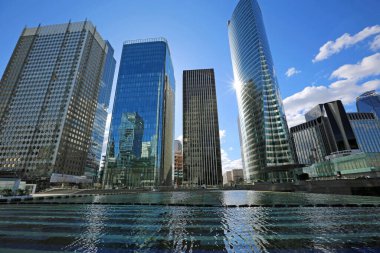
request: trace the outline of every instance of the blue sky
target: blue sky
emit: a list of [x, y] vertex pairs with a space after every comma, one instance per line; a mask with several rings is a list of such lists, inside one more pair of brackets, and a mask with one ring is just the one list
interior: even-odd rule
[[[220, 129], [222, 133], [222, 157], [224, 170], [240, 165], [240, 149], [237, 126], [237, 112], [236, 97], [232, 87], [233, 77], [228, 40], [227, 23], [238, 0], [96, 0], [70, 0], [62, 1], [40, 0], [0, 0], [0, 26], [2, 34], [0, 38], [0, 74], [3, 72], [24, 26], [33, 27], [40, 23], [44, 25], [62, 23], [87, 19], [93, 22], [104, 39], [109, 40], [115, 49], [115, 59], [119, 62], [123, 41], [128, 40], [163, 36], [168, 40], [172, 55], [176, 80], [176, 138], [182, 134], [182, 71], [186, 69], [207, 68], [215, 68]], [[349, 111], [355, 111], [353, 101], [358, 94], [367, 89], [379, 89], [380, 61], [380, 17], [380, 0], [258, 0], [261, 7], [281, 92], [290, 126], [302, 122], [302, 113], [316, 103], [337, 99], [342, 99]], [[119, 65], [114, 76], [116, 80]]]

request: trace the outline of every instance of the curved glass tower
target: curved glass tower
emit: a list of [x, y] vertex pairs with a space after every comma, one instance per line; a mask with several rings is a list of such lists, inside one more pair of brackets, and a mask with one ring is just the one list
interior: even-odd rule
[[247, 181], [259, 180], [268, 180], [266, 172], [283, 168], [294, 164], [294, 153], [290, 142], [289, 133], [272, 60], [260, 9], [256, 0], [240, 0], [233, 13], [231, 19], [228, 23], [229, 38], [235, 83], [235, 87], [238, 101], [243, 157], [245, 172], [245, 177]]

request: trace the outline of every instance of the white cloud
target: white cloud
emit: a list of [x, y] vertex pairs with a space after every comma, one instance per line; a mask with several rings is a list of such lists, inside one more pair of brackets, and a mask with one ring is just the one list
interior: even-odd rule
[[221, 149], [221, 153], [222, 167], [223, 173], [227, 171], [229, 171], [233, 169], [242, 168], [242, 159], [231, 160], [229, 157], [227, 152], [223, 149]]
[[352, 36], [350, 34], [346, 33], [334, 41], [329, 41], [322, 46], [319, 50], [319, 52], [315, 57], [312, 62], [316, 62], [324, 60], [328, 58], [332, 55], [338, 53], [342, 50], [346, 48], [348, 48], [354, 45], [359, 42], [360, 42], [369, 37], [380, 33], [380, 26], [378, 25], [374, 25], [376, 26], [368, 27], [364, 28], [363, 30]]
[[220, 142], [223, 143], [224, 143], [226, 135], [226, 130], [224, 129], [220, 130], [219, 129], [219, 134]]
[[181, 141], [182, 144], [183, 142], [183, 135], [180, 135], [176, 138], [174, 139], [177, 140]]
[[380, 53], [363, 58], [362, 61], [356, 64], [348, 64], [341, 67], [334, 71], [331, 75], [332, 78], [339, 78], [339, 80], [333, 82], [327, 86], [322, 85], [318, 86], [306, 86], [303, 90], [284, 99], [284, 104], [289, 128], [305, 121], [303, 115], [306, 112], [319, 103], [323, 103], [335, 100], [342, 100], [343, 104], [350, 104], [354, 102], [357, 96], [366, 91], [380, 88], [380, 79], [375, 79], [360, 83], [359, 81], [365, 78], [380, 75]]
[[379, 49], [380, 49], [380, 35], [377, 35], [371, 43], [370, 45], [371, 49], [375, 51]]
[[287, 77], [290, 77], [301, 72], [301, 71], [298, 70], [294, 67], [292, 67], [288, 69], [285, 74]]
[[372, 76], [379, 75], [380, 73], [380, 53], [376, 53], [376, 54], [363, 58], [361, 62], [359, 62], [356, 64], [347, 64], [342, 66], [333, 72], [331, 75], [332, 79], [334, 77], [339, 79], [360, 80], [360, 79]]

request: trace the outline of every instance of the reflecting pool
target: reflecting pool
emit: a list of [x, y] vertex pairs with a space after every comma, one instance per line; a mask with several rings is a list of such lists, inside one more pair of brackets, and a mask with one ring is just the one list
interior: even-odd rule
[[[159, 252], [380, 252], [380, 207], [380, 198], [376, 197], [346, 196], [286, 193], [270, 193], [247, 191], [214, 192], [139, 193], [116, 196], [97, 196], [52, 200], [51, 205], [33, 202], [26, 204], [0, 204], [0, 252]], [[372, 204], [376, 207], [324, 207], [306, 206], [310, 203]], [[306, 204], [296, 207], [288, 207], [283, 203]], [[223, 207], [223, 205], [246, 205], [249, 207]], [[249, 206], [271, 204], [271, 207]], [[185, 203], [195, 204], [192, 206], [182, 206]], [[154, 205], [138, 205], [150, 202]], [[194, 206], [202, 203], [208, 206]], [[67, 200], [74, 204], [65, 204]]]

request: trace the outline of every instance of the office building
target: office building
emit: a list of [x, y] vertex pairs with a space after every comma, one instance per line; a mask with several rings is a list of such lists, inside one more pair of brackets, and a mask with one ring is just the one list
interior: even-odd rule
[[376, 152], [380, 152], [380, 119], [376, 117], [373, 113], [347, 113], [348, 118], [351, 126], [355, 135], [359, 148], [363, 152], [367, 153]]
[[357, 111], [360, 112], [369, 112], [374, 113], [375, 116], [379, 119], [380, 119], [380, 94], [375, 91], [376, 90], [372, 90], [364, 93], [358, 97], [357, 97], [356, 101]]
[[243, 169], [233, 169], [230, 171], [226, 171], [223, 175], [223, 185], [230, 186], [232, 186], [238, 184], [243, 184], [244, 182], [244, 178]]
[[341, 101], [337, 100], [315, 106], [309, 111], [305, 115], [306, 122], [298, 125], [291, 128], [292, 138], [295, 148], [299, 164], [312, 164], [316, 162], [320, 162], [325, 160], [325, 157], [333, 153], [358, 149], [356, 138], [348, 117]]
[[330, 154], [334, 151], [336, 151], [333, 138], [333, 134], [328, 124], [328, 120], [324, 117], [318, 117], [318, 118], [306, 122], [293, 127], [290, 129], [295, 147], [296, 152], [299, 164], [312, 164], [316, 162], [324, 161], [326, 156]]
[[181, 185], [182, 185], [183, 177], [183, 150], [181, 141], [177, 140], [175, 140], [174, 143], [174, 184], [178, 186]]
[[105, 58], [105, 63], [100, 84], [100, 88], [98, 97], [98, 101], [93, 127], [92, 135], [85, 168], [85, 176], [94, 182], [96, 182], [101, 158], [106, 124], [108, 113], [108, 109], [114, 75], [115, 69], [116, 61], [113, 56], [114, 52], [113, 48], [107, 40], [106, 42], [108, 49], [107, 54]]
[[266, 174], [270, 171], [288, 167], [294, 164], [295, 160], [293, 148], [290, 142], [289, 132], [273, 64], [269, 46], [267, 39], [260, 8], [256, 0], [240, 0], [237, 5], [228, 24], [229, 38], [234, 76], [234, 86], [236, 90], [239, 112], [241, 136], [244, 154], [243, 155], [245, 174], [247, 181], [251, 182], [257, 180], [269, 180]]
[[358, 147], [355, 136], [348, 119], [346, 112], [342, 103], [340, 100], [330, 102], [326, 103], [317, 105], [305, 114], [306, 121], [310, 121], [316, 119], [320, 117], [324, 117], [328, 122], [328, 126], [333, 134], [333, 148], [332, 152], [342, 151], [347, 150], [358, 149]]
[[38, 182], [41, 188], [49, 183], [74, 182], [82, 182], [87, 155], [90, 143], [97, 104], [100, 83], [108, 47], [90, 21], [72, 23], [24, 28], [1, 80], [0, 89], [0, 170], [11, 170], [17, 172], [19, 177], [30, 182]]
[[233, 180], [232, 177], [232, 171], [226, 171], [223, 175], [223, 185], [225, 185], [230, 186]]
[[183, 163], [183, 183], [191, 187], [201, 185], [209, 185], [211, 186], [222, 185], [222, 174], [220, 144], [218, 117], [214, 70], [212, 69], [200, 69], [198, 70], [185, 70], [183, 73]]
[[352, 179], [359, 177], [365, 177], [376, 178], [380, 177], [380, 153], [370, 153], [354, 152], [348, 153], [342, 152], [342, 155], [335, 155], [331, 158], [324, 161], [313, 164], [307, 167], [302, 168], [303, 173], [307, 173], [311, 178], [318, 179], [336, 179], [337, 175], [341, 175], [347, 179], [351, 178]]
[[166, 40], [162, 38], [130, 41], [124, 42], [121, 58], [109, 135], [106, 158], [106, 164], [103, 179], [103, 188], [122, 188], [153, 187], [172, 184], [174, 110], [175, 81], [169, 48]]

